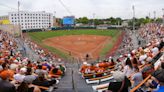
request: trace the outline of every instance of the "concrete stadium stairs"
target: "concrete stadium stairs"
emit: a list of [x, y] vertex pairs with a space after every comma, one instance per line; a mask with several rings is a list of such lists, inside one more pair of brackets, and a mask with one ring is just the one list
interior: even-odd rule
[[66, 64], [67, 70], [65, 76], [62, 78], [57, 86], [58, 86], [58, 89], [54, 90], [54, 92], [93, 92], [92, 87], [91, 89], [91, 85], [88, 85], [86, 84], [84, 79], [82, 79], [82, 78], [78, 72], [78, 64]]

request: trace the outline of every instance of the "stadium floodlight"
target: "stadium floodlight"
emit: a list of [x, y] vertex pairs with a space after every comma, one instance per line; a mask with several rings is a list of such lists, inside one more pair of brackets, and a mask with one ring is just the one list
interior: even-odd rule
[[22, 34], [21, 25], [20, 21], [21, 23], [20, 12], [20, 1], [18, 0], [18, 23], [20, 34], [20, 35], [22, 39]]
[[150, 12], [149, 12], [148, 16], [150, 19], [151, 15]]
[[163, 25], [164, 23], [164, 8], [162, 8], [163, 16], [162, 15], [163, 19]]
[[54, 11], [54, 17], [56, 17], [56, 11]]
[[133, 32], [135, 29], [135, 6], [133, 4], [132, 8], [133, 12]]
[[154, 13], [154, 22], [156, 19], [156, 11], [152, 12]]
[[94, 22], [95, 17], [95, 13], [93, 13], [93, 27], [95, 27], [95, 20]]

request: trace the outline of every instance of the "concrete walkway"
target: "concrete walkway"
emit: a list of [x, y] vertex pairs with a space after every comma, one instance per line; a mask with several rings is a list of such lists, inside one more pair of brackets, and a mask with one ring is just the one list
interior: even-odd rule
[[[132, 41], [134, 48], [132, 49], [137, 49], [139, 47], [138, 43], [137, 34], [138, 36], [137, 32], [133, 32], [131, 35]], [[136, 29], [135, 31], [137, 31]]]
[[16, 38], [15, 42], [16, 40], [18, 47], [18, 48], [21, 52], [23, 56], [28, 57], [31, 61], [35, 61], [39, 60], [39, 56], [26, 44], [28, 43], [26, 43], [19, 38]]
[[72, 64], [68, 63], [70, 64], [66, 64], [67, 70], [65, 76], [62, 78], [57, 86], [58, 86], [58, 90], [57, 88], [54, 92], [93, 92], [92, 87], [91, 89], [91, 85], [88, 85], [86, 84], [84, 79], [82, 79], [82, 78], [78, 71], [79, 70], [78, 68], [78, 64]]

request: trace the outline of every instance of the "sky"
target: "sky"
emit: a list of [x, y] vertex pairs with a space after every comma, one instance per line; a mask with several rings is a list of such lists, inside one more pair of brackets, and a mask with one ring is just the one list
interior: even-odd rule
[[[150, 12], [150, 17], [154, 18], [154, 13], [152, 12], [156, 11], [156, 17], [161, 17], [163, 13], [162, 10], [163, 7], [164, 9], [164, 0], [19, 0], [20, 1], [20, 10], [23, 11], [44, 11], [52, 13], [57, 17], [63, 18], [61, 17], [65, 16], [69, 16], [73, 15], [77, 18], [87, 16], [85, 17], [92, 18], [103, 18], [116, 17], [120, 17], [124, 19], [129, 19], [133, 17], [133, 12], [132, 7], [134, 4], [135, 8], [135, 16], [138, 18], [144, 17], [149, 15]], [[17, 11], [17, 0], [0, 0], [0, 16], [2, 15], [6, 15], [9, 13], [7, 12]]]

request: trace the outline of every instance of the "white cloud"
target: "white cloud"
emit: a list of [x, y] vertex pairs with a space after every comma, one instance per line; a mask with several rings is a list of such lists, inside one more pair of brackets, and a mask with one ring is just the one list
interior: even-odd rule
[[[147, 16], [150, 11], [151, 14], [153, 18], [153, 11], [154, 11], [158, 12], [156, 13], [158, 17], [162, 15], [162, 8], [164, 8], [164, 0], [61, 0], [72, 13], [74, 15], [77, 17], [88, 16], [86, 17], [93, 18], [93, 13], [97, 14], [94, 16], [97, 18], [105, 18], [113, 16], [113, 17], [132, 18], [132, 5], [135, 5], [136, 12], [136, 16], [139, 17], [143, 17]], [[56, 15], [57, 17], [61, 17], [70, 15], [67, 11], [58, 0], [20, 0], [21, 4], [21, 8], [22, 10], [35, 11], [45, 11], [53, 13], [56, 11]], [[17, 0], [0, 0], [0, 4], [2, 4], [1, 3], [12, 7], [17, 8]], [[8, 11], [14, 11], [13, 9], [7, 8], [2, 7], [2, 5], [0, 5], [0, 13], [1, 11], [0, 15], [5, 14], [7, 14]]]

